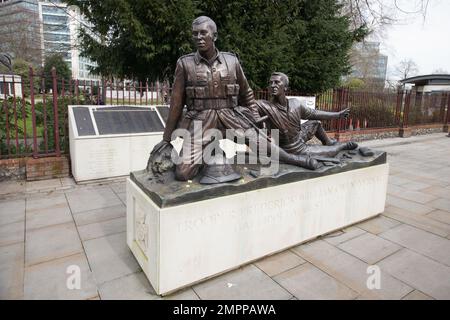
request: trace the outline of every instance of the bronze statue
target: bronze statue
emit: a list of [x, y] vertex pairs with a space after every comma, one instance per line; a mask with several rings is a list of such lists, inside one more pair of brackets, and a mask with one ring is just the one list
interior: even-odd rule
[[[253, 126], [261, 121], [253, 94], [237, 57], [233, 54], [219, 51], [214, 45], [218, 35], [216, 25], [213, 20], [206, 16], [202, 16], [195, 19], [192, 24], [192, 38], [197, 48], [196, 52], [181, 57], [177, 62], [168, 118], [164, 132], [163, 141], [156, 145], [150, 156], [147, 169], [151, 169], [154, 173], [161, 173], [167, 170], [171, 169], [170, 156], [172, 149], [170, 142], [175, 129], [185, 129], [189, 131], [191, 139], [183, 141], [183, 150], [190, 150], [180, 154], [182, 162], [175, 166], [175, 177], [179, 180], [188, 180], [196, 176], [204, 165], [202, 161], [202, 153], [207, 146], [218, 141], [211, 138], [206, 132], [210, 129], [217, 129], [222, 132], [228, 129], [240, 129], [245, 130], [245, 141], [252, 141], [259, 145], [263, 143], [271, 145], [272, 150], [276, 150], [279, 155], [279, 160], [291, 164], [313, 169], [318, 168], [318, 162], [310, 157], [287, 153], [270, 141], [260, 136]], [[214, 165], [207, 165], [200, 183], [217, 183], [235, 180], [241, 177], [225, 161], [219, 162]], [[201, 124], [200, 131], [194, 127], [196, 122]], [[187, 112], [183, 113], [183, 108], [186, 104]]]
[[[261, 100], [257, 100], [258, 109], [261, 115], [268, 117], [268, 124], [270, 128], [274, 128], [279, 130], [279, 144], [282, 149], [291, 154], [301, 154], [308, 155], [320, 161], [328, 160], [321, 157], [334, 157], [339, 151], [356, 149], [358, 146], [355, 142], [339, 143], [335, 140], [328, 137], [320, 121], [323, 120], [345, 118], [349, 116], [349, 109], [347, 108], [339, 112], [328, 112], [313, 109], [305, 106], [295, 99], [290, 99], [286, 98], [285, 93], [288, 87], [289, 81], [288, 77], [283, 73], [274, 71], [269, 80], [271, 96], [271, 101]], [[321, 141], [323, 145], [317, 145], [305, 144], [315, 136]], [[303, 124], [300, 123], [302, 119], [309, 120]]]

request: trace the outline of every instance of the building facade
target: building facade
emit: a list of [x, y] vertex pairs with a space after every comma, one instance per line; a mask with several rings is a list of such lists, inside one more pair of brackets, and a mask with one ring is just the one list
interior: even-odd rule
[[40, 65], [42, 61], [42, 50], [41, 46], [42, 42], [41, 25], [38, 12], [38, 0], [9, 0], [11, 1], [0, 0], [0, 53], [7, 54], [14, 59], [20, 58], [36, 65]]
[[404, 85], [410, 85], [411, 89], [417, 93], [437, 93], [450, 92], [450, 74], [430, 74], [428, 75], [421, 75], [408, 78], [399, 81]]
[[[11, 53], [13, 59], [23, 54], [19, 49], [4, 44], [26, 43], [26, 47], [33, 48], [33, 53], [29, 56], [22, 57], [27, 61], [40, 65], [44, 64], [46, 56], [53, 54], [60, 54], [68, 64], [72, 72], [72, 77], [76, 79], [85, 80], [96, 80], [100, 77], [92, 75], [89, 71], [89, 67], [95, 64], [88, 59], [80, 56], [77, 40], [78, 31], [83, 22], [83, 18], [77, 9], [70, 7], [58, 0], [8, 0], [10, 1], [0, 0], [0, 43], [4, 43], [0, 47], [3, 52]], [[17, 34], [22, 34], [22, 37], [27, 39], [17, 39]], [[25, 22], [28, 27], [24, 27]], [[17, 32], [23, 29], [23, 32]]]
[[352, 49], [350, 60], [352, 67], [350, 77], [360, 79], [367, 83], [371, 83], [384, 85], [386, 78], [388, 58], [386, 55], [381, 54], [380, 49], [380, 42], [366, 42], [356, 43]]

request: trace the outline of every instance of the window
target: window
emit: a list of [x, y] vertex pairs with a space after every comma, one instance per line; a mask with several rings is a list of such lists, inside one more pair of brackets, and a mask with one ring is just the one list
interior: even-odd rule
[[[0, 82], [0, 94], [3, 95], [9, 95], [10, 93], [9, 89], [10, 85], [10, 84], [6, 82], [6, 86], [4, 82]], [[2, 95], [0, 98], [4, 98]]]
[[69, 35], [59, 34], [48, 33], [44, 33], [44, 40], [47, 41], [53, 41], [66, 42], [70, 42], [70, 37]]
[[64, 8], [61, 8], [53, 6], [42, 6], [42, 11], [45, 15], [45, 13], [56, 14], [65, 15], [66, 13]]
[[44, 14], [43, 13], [43, 18], [44, 24], [55, 24], [66, 25], [68, 21], [66, 20], [68, 20], [67, 16], [50, 15]]
[[68, 25], [65, 24], [55, 25], [44, 24], [43, 27], [44, 32], [52, 32], [65, 33], [69, 34], [69, 29]]

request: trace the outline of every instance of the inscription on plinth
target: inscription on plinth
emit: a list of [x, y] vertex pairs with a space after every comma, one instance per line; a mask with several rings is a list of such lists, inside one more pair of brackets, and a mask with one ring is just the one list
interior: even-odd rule
[[[164, 294], [214, 275], [237, 267], [241, 265], [293, 246], [310, 239], [366, 219], [383, 212], [385, 203], [388, 174], [388, 164], [383, 164], [312, 179], [289, 183], [251, 191], [160, 209], [132, 180], [128, 180], [127, 216], [134, 218], [133, 228], [129, 229], [128, 243], [133, 252], [137, 250], [144, 252], [146, 259], [140, 259], [138, 254], [134, 253], [158, 293]], [[129, 203], [138, 201], [139, 205]], [[146, 228], [148, 233], [143, 232]]]

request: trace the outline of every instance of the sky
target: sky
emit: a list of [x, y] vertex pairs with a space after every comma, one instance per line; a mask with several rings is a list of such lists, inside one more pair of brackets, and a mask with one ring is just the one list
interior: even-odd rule
[[[387, 27], [377, 41], [381, 41], [381, 53], [388, 55], [388, 64], [387, 79], [399, 79], [394, 73], [395, 68], [401, 60], [408, 59], [412, 59], [418, 66], [419, 74], [429, 74], [438, 69], [443, 69], [450, 73], [450, 0], [429, 0], [428, 6], [425, 18], [420, 14], [399, 14], [400, 23]], [[420, 2], [398, 0], [397, 3], [402, 10], [410, 12], [419, 9], [418, 4]], [[392, 0], [383, 0], [388, 2], [392, 5]]]

